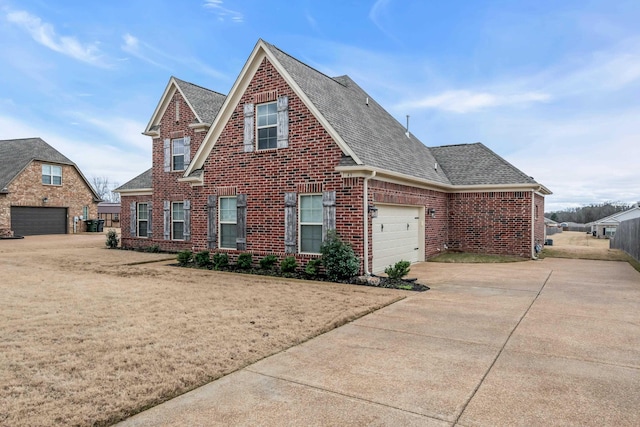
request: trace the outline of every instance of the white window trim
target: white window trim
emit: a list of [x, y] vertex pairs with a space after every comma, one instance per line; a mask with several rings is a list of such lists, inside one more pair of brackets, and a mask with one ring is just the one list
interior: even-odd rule
[[322, 193], [309, 193], [307, 194], [299, 194], [298, 199], [298, 228], [297, 232], [298, 236], [298, 252], [301, 254], [311, 254], [315, 255], [321, 252], [302, 252], [302, 226], [307, 225], [320, 226], [322, 229], [323, 223], [322, 218], [319, 223], [313, 222], [302, 222], [302, 197], [315, 196], [319, 196], [322, 202]]
[[[147, 234], [148, 226], [148, 207], [148, 203], [138, 203], [136, 207], [136, 221], [137, 223], [136, 236], [140, 238], [148, 238], [148, 235], [142, 236], [140, 234], [140, 224], [143, 220], [147, 225], [146, 227], [145, 225], [145, 234]], [[141, 205], [145, 205], [147, 209], [146, 214], [147, 212], [147, 218], [142, 220], [141, 221], [140, 214], [140, 207]]]
[[[45, 174], [43, 170], [42, 171], [41, 177], [41, 181], [44, 176], [50, 177], [49, 178], [50, 183], [46, 183], [42, 182], [43, 185], [60, 186], [62, 186], [63, 181], [62, 178], [62, 166], [49, 164], [42, 164], [42, 169], [46, 166], [50, 167], [50, 174]], [[53, 178], [59, 176], [60, 178], [60, 184], [55, 184]], [[53, 173], [53, 168], [57, 168], [61, 171], [59, 175]]]
[[[185, 154], [184, 152], [185, 148], [184, 141], [184, 137], [182, 138], [177, 138], [171, 139], [171, 170], [174, 171], [184, 171], [185, 169]], [[176, 156], [182, 156], [183, 158], [183, 167], [182, 169], [178, 169], [174, 168], [175, 162], [175, 160], [174, 162]], [[178, 141], [182, 141], [182, 143], [183, 153], [181, 154], [176, 155], [174, 150], [175, 146], [174, 143]]]
[[[271, 101], [256, 105], [255, 109], [256, 131], [255, 137], [256, 145], [256, 151], [262, 151], [273, 150], [277, 149], [277, 128], [278, 124], [277, 111], [277, 101]], [[268, 125], [259, 126], [259, 118], [260, 116], [259, 111], [259, 107], [269, 105], [272, 104], [276, 106], [276, 113], [275, 115], [276, 119], [275, 123]], [[276, 146], [268, 148], [260, 148], [259, 143], [260, 143], [259, 134], [260, 129], [267, 129], [269, 128], [274, 128], [276, 131]]]
[[[182, 202], [172, 202], [171, 205], [171, 240], [182, 241], [184, 241], [184, 207], [184, 202], [180, 201]], [[175, 238], [174, 231], [174, 224], [177, 223], [183, 223], [183, 237], [181, 238]], [[175, 205], [178, 205], [176, 204], [181, 204], [182, 206], [183, 218], [182, 220], [176, 220], [174, 216], [175, 210]]]
[[[236, 246], [230, 247], [226, 247], [222, 245], [222, 225], [237, 225], [237, 196], [220, 196], [218, 199], [218, 247], [222, 249], [236, 249]], [[236, 199], [236, 216], [235, 221], [231, 222], [232, 221], [222, 221], [222, 199]]]

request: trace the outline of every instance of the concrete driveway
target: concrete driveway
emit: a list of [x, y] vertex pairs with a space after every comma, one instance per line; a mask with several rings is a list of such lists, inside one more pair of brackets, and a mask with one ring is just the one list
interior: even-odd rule
[[406, 293], [406, 299], [223, 378], [124, 421], [121, 426], [196, 425], [355, 425], [476, 426], [519, 425], [640, 426], [640, 274], [623, 262], [547, 259], [513, 264], [450, 264], [424, 263], [413, 267], [411, 272], [433, 288], [425, 293]]

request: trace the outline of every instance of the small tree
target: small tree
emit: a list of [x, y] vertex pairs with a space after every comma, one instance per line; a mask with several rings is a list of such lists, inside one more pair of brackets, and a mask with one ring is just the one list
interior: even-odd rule
[[111, 229], [107, 232], [106, 245], [109, 249], [113, 249], [118, 247], [119, 239], [115, 230]]
[[322, 264], [324, 265], [327, 277], [333, 281], [345, 280], [357, 275], [360, 263], [358, 258], [355, 254], [351, 245], [341, 240], [335, 230], [330, 230], [321, 246], [320, 251], [322, 255]]

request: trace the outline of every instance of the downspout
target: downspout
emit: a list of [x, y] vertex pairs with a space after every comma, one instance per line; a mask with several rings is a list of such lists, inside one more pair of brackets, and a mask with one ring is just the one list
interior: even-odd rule
[[535, 249], [536, 242], [535, 241], [535, 190], [532, 190], [531, 216], [532, 223], [531, 224], [531, 243], [530, 247], [531, 253], [531, 259], [538, 259]]
[[363, 189], [363, 208], [364, 216], [363, 214], [364, 226], [364, 271], [367, 276], [371, 275], [371, 272], [369, 270], [369, 239], [368, 232], [369, 234], [368, 219], [369, 216], [368, 211], [368, 180], [376, 176], [376, 171], [372, 171], [370, 176], [364, 178]]

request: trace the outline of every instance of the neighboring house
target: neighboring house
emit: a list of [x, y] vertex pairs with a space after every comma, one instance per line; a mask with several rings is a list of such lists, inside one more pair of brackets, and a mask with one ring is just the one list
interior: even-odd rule
[[[84, 231], [86, 225], [80, 220], [80, 216], [94, 218], [97, 214], [97, 206], [100, 198], [76, 165], [70, 160], [40, 138], [26, 138], [28, 139], [0, 140], [0, 236], [52, 234], [61, 234]], [[78, 216], [78, 222], [73, 220]]]
[[347, 76], [330, 78], [260, 39], [227, 96], [171, 77], [144, 133], [152, 138], [153, 150], [152, 168], [117, 189], [122, 198], [122, 246], [145, 247], [157, 244], [166, 251], [180, 249], [227, 251], [233, 256], [250, 251], [256, 259], [272, 253], [280, 257], [295, 255], [302, 264], [317, 256], [326, 231], [333, 229], [352, 246], [361, 260], [361, 272], [378, 272], [401, 259], [419, 262], [446, 249], [534, 257], [534, 243], [544, 239], [544, 196], [551, 192], [480, 143], [427, 148]]
[[547, 236], [562, 232], [563, 230], [560, 224], [557, 222], [551, 219], [545, 217], [544, 220], [545, 225], [546, 229], [546, 234]]
[[97, 211], [98, 213], [97, 218], [104, 221], [104, 227], [120, 227], [120, 218], [121, 206], [120, 202], [100, 202], [97, 207]]
[[593, 235], [599, 238], [611, 238], [614, 236], [618, 226], [621, 221], [632, 219], [640, 217], [640, 208], [636, 202], [630, 209], [625, 211], [616, 213], [591, 223], [590, 224]]

